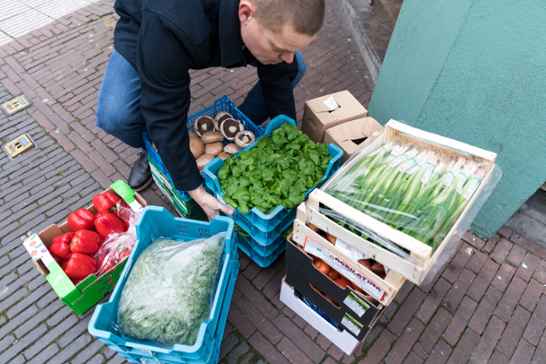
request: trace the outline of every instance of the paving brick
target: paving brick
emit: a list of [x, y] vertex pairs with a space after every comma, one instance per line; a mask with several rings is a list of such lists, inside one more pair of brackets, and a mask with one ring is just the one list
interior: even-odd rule
[[532, 315], [531, 319], [523, 335], [530, 343], [537, 346], [546, 326], [546, 297], [544, 294], [540, 300], [535, 310]]
[[[15, 357], [29, 345], [35, 341], [43, 335], [47, 330], [46, 326], [42, 324], [35, 329], [30, 332], [22, 338], [13, 343], [7, 350], [3, 350], [0, 354], [0, 363], [9, 363], [11, 359]], [[3, 347], [11, 345], [9, 344]]]
[[31, 346], [24, 351], [24, 355], [27, 359], [31, 359], [52, 342], [56, 340], [56, 338], [60, 336], [76, 324], [79, 320], [74, 316], [72, 315], [65, 320], [54, 327], [44, 336], [31, 345]]
[[227, 359], [227, 363], [238, 363], [244, 355], [244, 354], [248, 353], [250, 348], [248, 344], [246, 342], [242, 341], [230, 352], [226, 359]]
[[320, 334], [319, 334], [315, 341], [324, 351], [327, 351], [330, 347], [332, 344], [330, 340], [324, 336]]
[[403, 364], [420, 364], [424, 363], [424, 359], [420, 357], [416, 354], [414, 352], [410, 352], [409, 354], [404, 361]]
[[260, 310], [268, 319], [272, 320], [276, 318], [278, 314], [278, 310], [257, 290], [245, 277], [239, 276], [236, 287], [238, 291], [244, 294], [252, 304]]
[[52, 362], [66, 362], [72, 357], [82, 350], [83, 348], [87, 347], [92, 340], [90, 336], [86, 334], [87, 335], [81, 335], [71, 339], [70, 344], [63, 349], [57, 354], [53, 357], [51, 359]]
[[401, 335], [404, 330], [405, 326], [409, 323], [413, 316], [417, 311], [420, 307], [425, 297], [424, 293], [418, 289], [413, 289], [408, 297], [402, 305], [388, 326], [389, 330], [393, 333], [397, 335]]
[[455, 313], [459, 304], [463, 298], [466, 292], [472, 283], [475, 277], [474, 273], [466, 269], [464, 269], [457, 280], [446, 295], [443, 302], [445, 306], [451, 313]]
[[478, 333], [481, 334], [485, 328], [495, 308], [495, 306], [485, 299], [480, 302], [472, 318], [468, 324], [468, 326]]
[[499, 302], [495, 311], [495, 315], [499, 316], [501, 318], [505, 321], [508, 322], [516, 305], [527, 287], [527, 283], [520, 278], [516, 277], [512, 281], [509, 286], [500, 302]]
[[477, 345], [480, 339], [480, 336], [470, 328], [467, 328], [464, 333], [462, 337], [453, 351], [447, 363], [450, 364], [455, 364], [466, 363], [469, 359], [474, 349]]
[[311, 359], [315, 362], [319, 362], [325, 355], [324, 351], [314, 342], [305, 335], [301, 329], [297, 327], [294, 323], [284, 316], [280, 315], [277, 319], [273, 321], [275, 325], [279, 328], [281, 332], [294, 342], [295, 345], [309, 355]]
[[222, 346], [220, 358], [222, 359], [234, 349], [238, 344], [242, 342], [238, 334], [234, 332], [233, 332], [228, 335], [225, 335], [224, 338], [222, 342]]
[[538, 257], [530, 253], [528, 253], [521, 264], [516, 273], [516, 277], [517, 276], [526, 281], [530, 280], [541, 261]]
[[384, 330], [374, 344], [367, 353], [366, 356], [358, 363], [365, 364], [376, 364], [383, 363], [384, 358], [387, 356], [396, 340], [396, 336], [387, 330]]
[[485, 263], [470, 287], [469, 288], [467, 294], [476, 301], [480, 301], [487, 289], [492, 280], [495, 276], [499, 266], [491, 259], [487, 259]]
[[519, 267], [520, 265], [523, 261], [525, 257], [526, 253], [525, 249], [517, 245], [513, 245], [513, 246], [507, 258], [506, 259], [507, 262], [515, 267]]
[[525, 339], [521, 339], [515, 352], [511, 359], [510, 363], [517, 364], [529, 364], [533, 358], [535, 347], [529, 343]]
[[407, 326], [402, 334], [394, 344], [390, 352], [385, 358], [385, 363], [390, 364], [397, 364], [402, 363], [404, 359], [408, 354], [410, 352], [411, 348], [417, 340], [425, 328], [423, 324], [417, 319], [413, 319]]
[[311, 339], [315, 339], [319, 333], [319, 332], [310, 325], [306, 325], [305, 329], [304, 327], [304, 331]]
[[503, 238], [501, 238], [496, 244], [493, 251], [490, 255], [491, 260], [492, 259], [499, 264], [500, 264], [504, 263], [505, 259], [508, 255], [513, 246], [513, 244], [509, 241]]
[[338, 348], [337, 346], [333, 345], [332, 344], [328, 351], [328, 355], [329, 355], [335, 359], [335, 360], [340, 361], [344, 356], [345, 355], [343, 351]]
[[465, 267], [471, 271], [477, 274], [479, 273], [482, 267], [488, 258], [489, 257], [485, 254], [479, 251], [475, 250], [472, 256], [469, 260]]
[[41, 364], [50, 362], [49, 359], [54, 355], [59, 352], [60, 349], [58, 347], [54, 342], [47, 347], [45, 349], [41, 350], [39, 354], [31, 360], [27, 362], [30, 364]]
[[478, 304], [468, 297], [465, 296], [462, 301], [458, 309], [445, 332], [443, 337], [447, 342], [453, 346], [455, 345], [464, 331]]
[[[446, 280], [440, 277], [436, 282], [430, 293], [428, 294], [416, 315], [422, 322], [427, 323], [436, 311], [442, 300], [451, 287], [451, 284]], [[391, 306], [389, 305], [387, 309]]]
[[436, 342], [442, 335], [450, 323], [452, 319], [452, 315], [446, 310], [440, 307], [434, 316], [431, 321], [424, 330], [420, 338], [419, 337], [419, 342], [426, 353], [430, 354]]
[[488, 321], [487, 327], [481, 338], [479, 343], [473, 352], [470, 359], [470, 363], [486, 363], [492, 354], [499, 339], [500, 338], [505, 327], [505, 323], [501, 320], [494, 316], [493, 316], [489, 322]]
[[246, 338], [250, 337], [256, 330], [256, 328], [254, 324], [245, 318], [245, 316], [238, 307], [231, 307], [229, 315], [229, 322], [233, 324], [240, 333]]
[[313, 363], [293, 342], [284, 337], [277, 346], [281, 353], [288, 358], [288, 361], [294, 364], [307, 363]]
[[488, 363], [495, 364], [507, 364], [509, 363], [509, 359], [502, 353], [496, 350], [495, 350], [492, 355]]
[[515, 350], [518, 343], [523, 334], [528, 321], [529, 321], [530, 315], [528, 312], [519, 306], [518, 306], [506, 328], [496, 348], [498, 350], [510, 358]]
[[495, 236], [491, 238], [486, 240], [484, 247], [481, 249], [485, 252], [489, 254], [494, 250], [497, 244], [497, 243], [500, 239], [500, 237], [499, 236]]
[[515, 272], [515, 268], [507, 264], [503, 263], [500, 267], [496, 275], [491, 283], [492, 287], [499, 289], [500, 291], [504, 291], [510, 282]]
[[392, 319], [398, 310], [400, 306], [396, 301], [392, 301], [387, 307], [385, 307], [383, 311], [379, 320], [381, 324], [387, 325]]
[[268, 362], [273, 363], [287, 363], [287, 358], [282, 355], [260, 332], [256, 332], [250, 337], [249, 341], [250, 345], [260, 353]]
[[444, 340], [440, 339], [436, 344], [432, 351], [431, 355], [426, 360], [425, 364], [441, 364], [446, 363], [451, 353], [452, 349]]
[[408, 281], [406, 281], [401, 288], [395, 298], [395, 300], [398, 304], [403, 303], [408, 296], [411, 291], [415, 286], [415, 285]]
[[531, 312], [535, 309], [536, 305], [538, 302], [541, 295], [546, 292], [545, 286], [532, 278], [529, 283], [521, 297], [519, 304]]
[[533, 275], [533, 278], [537, 280], [539, 282], [545, 285], [546, 285], [546, 261], [542, 261], [538, 266]]
[[546, 332], [542, 337], [542, 338], [534, 353], [532, 361], [532, 364], [537, 364], [542, 363], [544, 362], [544, 358], [546, 358]]
[[261, 331], [263, 335], [269, 339], [273, 344], [277, 344], [281, 340], [282, 336], [281, 332], [277, 329], [273, 323], [262, 314], [248, 299], [244, 294], [239, 294], [234, 298], [234, 302], [232, 304], [239, 308], [243, 320], [247, 320], [253, 323], [256, 328]]
[[443, 277], [451, 283], [454, 283], [462, 272], [464, 267], [472, 255], [473, 250], [466, 244], [461, 244], [457, 253], [450, 263], [448, 265], [442, 274]]

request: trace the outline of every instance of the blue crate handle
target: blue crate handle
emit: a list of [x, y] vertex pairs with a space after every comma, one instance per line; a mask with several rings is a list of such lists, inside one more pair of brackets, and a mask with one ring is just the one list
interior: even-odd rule
[[[215, 159], [205, 167], [203, 172], [206, 182], [216, 195], [219, 198], [224, 202], [224, 195], [218, 178], [216, 174], [223, 165], [224, 161], [219, 159]], [[241, 150], [242, 151], [249, 149], [255, 146], [258, 141], [265, 137], [270, 136], [273, 131], [286, 123], [296, 127], [296, 121], [284, 115], [279, 115], [270, 121], [267, 126], [264, 133], [260, 138], [256, 138], [255, 142]], [[319, 181], [317, 185], [321, 185], [333, 170], [334, 166], [338, 164], [343, 156], [343, 152], [341, 148], [334, 144], [328, 144], [328, 150], [331, 157], [327, 170], [323, 176]], [[255, 207], [250, 210], [262, 219], [267, 220], [271, 219], [285, 209], [281, 204], [272, 209], [269, 213], [265, 213]], [[310, 188], [305, 194], [305, 199], [308, 195], [314, 188]], [[237, 210], [235, 213], [240, 214]], [[249, 213], [244, 216], [251, 214]]]

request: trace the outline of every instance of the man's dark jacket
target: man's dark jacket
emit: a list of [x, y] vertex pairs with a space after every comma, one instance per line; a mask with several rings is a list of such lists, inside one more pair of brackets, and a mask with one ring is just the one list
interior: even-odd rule
[[261, 65], [245, 47], [240, 34], [240, 22], [238, 16], [238, 0], [116, 0], [115, 9], [120, 17], [115, 30], [114, 41], [115, 49], [130, 62], [139, 73], [142, 85], [141, 102], [141, 112], [148, 132], [172, 177], [177, 188], [187, 191], [197, 188], [202, 181], [194, 159], [190, 152], [186, 121], [191, 98], [189, 69], [199, 69], [216, 66], [227, 67], [237, 67], [249, 64], [256, 66], [270, 116], [284, 114], [295, 117], [295, 108], [291, 80], [296, 76], [297, 68], [296, 64]]

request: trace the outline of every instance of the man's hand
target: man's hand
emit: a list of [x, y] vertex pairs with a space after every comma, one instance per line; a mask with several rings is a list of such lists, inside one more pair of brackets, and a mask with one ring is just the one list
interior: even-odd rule
[[198, 188], [188, 192], [191, 198], [201, 207], [208, 217], [210, 219], [214, 218], [217, 214], [221, 211], [229, 215], [233, 214], [233, 208], [224, 204], [218, 200], [212, 195], [207, 192], [201, 184]]

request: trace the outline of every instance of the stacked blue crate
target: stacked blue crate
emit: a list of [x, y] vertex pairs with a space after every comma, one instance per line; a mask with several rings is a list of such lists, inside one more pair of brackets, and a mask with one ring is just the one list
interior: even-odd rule
[[[270, 266], [284, 251], [286, 241], [284, 236], [294, 221], [296, 209], [287, 209], [280, 205], [265, 213], [254, 207], [248, 213], [243, 214], [236, 210], [233, 216], [236, 224], [240, 229], [238, 240], [239, 248], [260, 267], [265, 268]], [[217, 174], [225, 161], [216, 158], [204, 168], [203, 174], [206, 186], [218, 198], [223, 200], [223, 193]], [[340, 165], [343, 152], [337, 145], [329, 144], [328, 149], [331, 158], [326, 171], [324, 175], [317, 185], [319, 186], [331, 176]], [[255, 141], [268, 136], [276, 129], [287, 123], [296, 127], [296, 122], [287, 116], [281, 115], [271, 120], [268, 124], [262, 136]], [[306, 192], [306, 196], [311, 192], [312, 188]], [[244, 149], [254, 147], [254, 144]]]
[[[137, 226], [137, 241], [108, 303], [97, 306], [89, 323], [88, 327], [89, 333], [131, 362], [139, 362], [146, 359], [166, 363], [180, 363], [203, 364], [216, 363], [219, 358], [221, 346], [235, 285], [239, 270], [239, 261], [233, 220], [226, 217], [217, 217], [210, 222], [205, 222], [173, 217], [166, 209], [158, 207], [147, 207]], [[209, 237], [221, 232], [225, 232], [224, 249], [219, 276], [208, 319], [201, 324], [196, 341], [193, 345], [164, 345], [153, 341], [136, 339], [125, 336], [119, 332], [117, 321], [118, 308], [121, 295], [131, 269], [143, 250], [158, 238], [163, 237], [186, 241]]]

